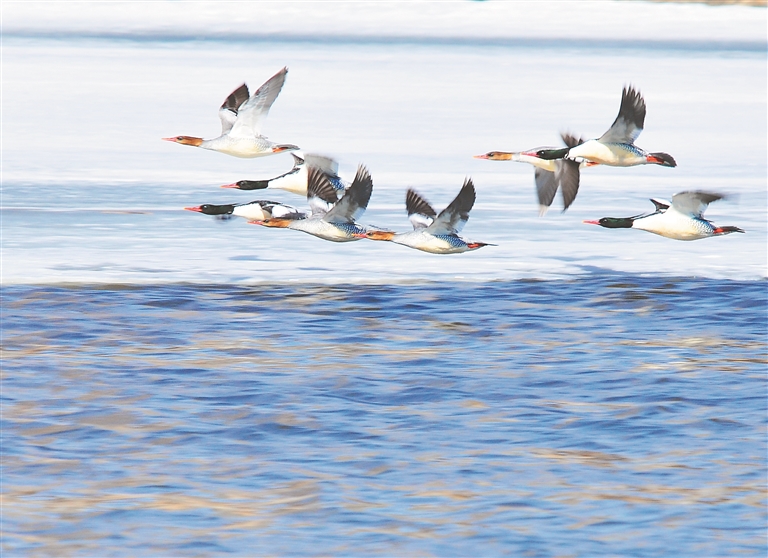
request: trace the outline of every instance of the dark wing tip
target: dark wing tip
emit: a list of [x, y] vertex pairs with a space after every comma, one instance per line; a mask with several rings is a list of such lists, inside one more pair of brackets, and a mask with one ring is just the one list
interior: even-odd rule
[[352, 186], [358, 185], [357, 186], [358, 189], [366, 190], [372, 190], [373, 186], [372, 178], [369, 171], [364, 165], [360, 164], [358, 167], [355, 177], [353, 181]]
[[554, 172], [534, 167], [534, 179], [538, 201], [541, 210], [546, 211], [541, 208], [548, 208], [552, 204], [558, 188], [558, 181]]
[[429, 203], [429, 202], [413, 189], [409, 188], [406, 194], [406, 210], [408, 215], [418, 214], [425, 215], [434, 219], [437, 215], [434, 209]]
[[646, 107], [644, 99], [641, 93], [633, 86], [630, 85], [623, 88], [622, 99], [619, 114], [617, 118], [622, 118], [634, 124], [638, 129], [642, 130], [644, 126], [644, 120], [646, 116]]
[[[368, 170], [364, 165], [360, 164], [354, 179], [350, 187], [344, 195], [344, 197], [348, 196], [358, 207], [366, 209], [371, 196], [373, 187], [372, 178]], [[326, 180], [330, 186], [330, 180], [326, 177]]]
[[473, 182], [471, 178], [466, 178], [462, 187], [459, 193], [449, 206], [450, 209], [460, 211], [463, 218], [468, 218], [468, 215], [476, 200], [476, 194]]
[[[709, 204], [716, 201], [728, 199], [728, 196], [725, 194], [721, 194], [713, 192], [703, 191], [689, 191], [681, 193], [683, 194], [687, 194], [692, 196], [696, 199], [700, 200], [702, 203]], [[679, 194], [675, 194], [676, 197]]]
[[244, 82], [229, 95], [221, 106], [221, 109], [226, 109], [231, 110], [236, 113], [241, 105], [249, 99], [249, 91], [247, 86]]
[[283, 78], [287, 75], [288, 71], [288, 70], [287, 66], [285, 66], [277, 72], [268, 80], [267, 79], [268, 82], [276, 78], [283, 77]]
[[563, 141], [567, 147], [572, 148], [582, 144], [586, 140], [583, 138], [578, 138], [574, 135], [569, 132], [564, 132], [566, 133], [561, 133], [561, 137]]
[[560, 163], [560, 168], [558, 174], [558, 181], [560, 184], [561, 193], [563, 200], [563, 213], [569, 208], [575, 199], [578, 193], [580, 182], [580, 164], [574, 161], [563, 159]]
[[315, 167], [308, 167], [307, 198], [311, 198], [315, 197], [333, 205], [338, 202], [338, 195], [327, 176], [319, 169]]

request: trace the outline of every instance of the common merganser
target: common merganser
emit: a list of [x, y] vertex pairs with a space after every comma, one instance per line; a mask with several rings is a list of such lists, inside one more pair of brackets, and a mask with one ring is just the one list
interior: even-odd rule
[[477, 242], [468, 242], [457, 236], [469, 218], [469, 213], [474, 204], [476, 196], [472, 180], [467, 178], [455, 199], [438, 215], [430, 204], [413, 189], [408, 189], [406, 196], [406, 209], [414, 229], [410, 232], [402, 233], [380, 230], [372, 230], [357, 234], [360, 238], [364, 237], [374, 240], [389, 241], [430, 253], [441, 254], [460, 253], [478, 249], [492, 244]]
[[306, 212], [301, 211], [291, 206], [272, 201], [262, 200], [256, 200], [248, 203], [238, 204], [205, 204], [193, 207], [186, 207], [183, 209], [210, 215], [222, 219], [229, 219], [236, 216], [251, 220], [274, 218], [303, 219], [307, 217]]
[[626, 218], [614, 218], [606, 217], [595, 221], [585, 220], [584, 223], [597, 225], [607, 228], [631, 228], [643, 230], [672, 239], [689, 241], [714, 236], [719, 236], [737, 232], [742, 233], [746, 231], [734, 226], [717, 227], [701, 216], [710, 203], [727, 197], [721, 194], [702, 191], [690, 191], [676, 194], [672, 197], [672, 202], [650, 199], [656, 208], [654, 212]]
[[290, 171], [274, 178], [265, 180], [242, 180], [231, 184], [223, 185], [222, 188], [231, 188], [243, 190], [280, 189], [304, 196], [307, 196], [308, 172], [308, 166], [316, 167], [324, 172], [333, 186], [338, 192], [342, 193], [348, 185], [338, 175], [338, 163], [333, 159], [321, 155], [307, 154], [302, 156], [295, 153], [291, 153], [294, 160], [294, 166]]
[[[559, 187], [563, 202], [563, 212], [567, 210], [573, 202], [578, 192], [580, 179], [580, 168], [599, 164], [586, 161], [580, 163], [566, 159], [541, 158], [548, 155], [560, 153], [562, 158], [568, 149], [549, 147], [541, 147], [520, 152], [514, 152], [492, 151], [482, 155], [473, 156], [474, 158], [501, 161], [506, 160], [529, 163], [535, 167], [535, 182], [537, 195], [539, 203], [539, 215], [544, 216], [552, 202]], [[579, 139], [569, 134], [561, 134], [562, 139], [569, 148], [583, 143], [584, 139]]]
[[247, 84], [242, 84], [229, 95], [219, 109], [219, 115], [222, 125], [222, 132], [219, 137], [207, 140], [198, 137], [182, 136], [162, 138], [164, 140], [221, 152], [230, 155], [243, 158], [254, 158], [300, 149], [294, 144], [276, 144], [260, 134], [261, 127], [271, 107], [281, 90], [287, 73], [287, 68], [283, 68], [265, 83], [249, 98]]
[[669, 167], [675, 167], [676, 163], [673, 157], [666, 153], [660, 152], [649, 153], [634, 145], [634, 141], [638, 138], [643, 129], [646, 112], [646, 105], [641, 94], [631, 86], [623, 88], [622, 99], [619, 112], [612, 126], [599, 138], [586, 141], [561, 153], [555, 150], [544, 157], [555, 159], [561, 157], [571, 160], [585, 160], [606, 165], [624, 167], [647, 164], [656, 164]]
[[307, 194], [308, 202], [312, 211], [310, 218], [299, 220], [284, 218], [273, 218], [250, 221], [250, 223], [268, 227], [287, 228], [301, 231], [334, 242], [346, 242], [359, 240], [358, 234], [366, 232], [367, 228], [354, 222], [365, 212], [371, 196], [373, 185], [372, 179], [367, 169], [360, 164], [352, 184], [340, 199], [337, 198], [338, 194], [325, 173], [320, 169], [310, 166]]

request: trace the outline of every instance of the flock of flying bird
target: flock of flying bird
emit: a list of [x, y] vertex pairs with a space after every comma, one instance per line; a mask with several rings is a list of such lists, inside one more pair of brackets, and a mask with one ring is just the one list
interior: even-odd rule
[[[299, 146], [271, 142], [259, 132], [286, 79], [287, 68], [283, 68], [251, 95], [244, 83], [229, 95], [219, 109], [222, 131], [221, 136], [209, 140], [188, 136], [175, 136], [164, 140], [216, 151], [243, 158], [253, 158], [291, 151], [295, 166], [286, 173], [268, 180], [243, 180], [222, 187], [244, 190], [279, 189], [307, 197], [309, 212], [277, 202], [258, 200], [249, 203], [220, 205], [206, 204], [185, 209], [223, 218], [240, 216], [257, 225], [298, 230], [329, 241], [344, 242], [362, 239], [389, 241], [424, 251], [438, 254], [459, 253], [477, 249], [490, 244], [465, 240], [457, 236], [468, 219], [476, 197], [473, 181], [467, 178], [455, 199], [439, 213], [415, 190], [408, 189], [406, 195], [406, 211], [413, 227], [412, 231], [400, 233], [356, 223], [366, 209], [372, 193], [373, 183], [368, 169], [360, 165], [351, 184], [345, 183], [338, 175], [338, 165], [333, 159], [317, 155], [298, 155]], [[535, 166], [535, 183], [541, 214], [548, 210], [559, 188], [565, 211], [572, 204], [578, 192], [581, 168], [602, 164], [623, 167], [647, 164], [675, 167], [676, 163], [672, 156], [659, 152], [649, 153], [633, 144], [643, 129], [646, 112], [645, 100], [633, 87], [624, 87], [619, 113], [613, 124], [599, 139], [582, 140], [563, 133], [564, 148], [547, 147], [518, 152], [493, 151], [475, 157], [481, 159], [525, 162]], [[671, 202], [652, 199], [655, 211], [625, 218], [606, 218], [583, 222], [609, 228], [635, 228], [678, 240], [691, 240], [745, 231], [735, 226], [717, 227], [701, 216], [710, 202], [725, 198], [723, 194], [701, 191], [686, 191], [674, 195]]]

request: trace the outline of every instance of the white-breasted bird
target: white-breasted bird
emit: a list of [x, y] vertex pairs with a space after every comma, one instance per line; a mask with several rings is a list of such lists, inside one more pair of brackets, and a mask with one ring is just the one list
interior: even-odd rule
[[607, 228], [632, 228], [647, 231], [658, 235], [677, 240], [690, 241], [715, 236], [720, 236], [736, 232], [742, 233], [746, 231], [734, 226], [717, 227], [701, 216], [709, 204], [715, 201], [727, 198], [723, 194], [701, 191], [686, 191], [674, 195], [671, 202], [663, 200], [650, 199], [656, 208], [653, 212], [625, 218], [617, 218], [605, 217], [598, 220], [585, 220], [584, 223], [597, 225]]
[[371, 196], [373, 185], [372, 179], [366, 167], [360, 165], [353, 182], [340, 199], [335, 188], [331, 184], [327, 176], [321, 169], [309, 167], [307, 198], [312, 212], [310, 217], [306, 219], [273, 218], [250, 221], [250, 223], [275, 228], [287, 228], [304, 232], [323, 239], [335, 242], [346, 242], [360, 240], [357, 234], [366, 232], [368, 228], [355, 222], [365, 211]]
[[[534, 176], [539, 207], [539, 214], [544, 215], [553, 201], [557, 191], [560, 189], [563, 203], [563, 211], [567, 210], [573, 202], [578, 192], [580, 181], [580, 168], [599, 164], [582, 160], [581, 163], [562, 158], [570, 147], [575, 147], [585, 141], [568, 134], [562, 133], [561, 137], [567, 148], [541, 147], [518, 152], [493, 151], [473, 157], [486, 160], [523, 162], [533, 165], [535, 169]], [[560, 158], [548, 158], [557, 154]]]
[[219, 115], [222, 126], [221, 136], [210, 140], [189, 136], [181, 136], [162, 138], [164, 140], [221, 152], [235, 157], [250, 158], [266, 156], [300, 149], [295, 145], [274, 143], [261, 134], [261, 127], [271, 107], [281, 90], [286, 78], [287, 68], [283, 68], [265, 83], [250, 97], [246, 84], [242, 84], [229, 95], [219, 109]]
[[476, 194], [472, 180], [467, 178], [458, 194], [450, 204], [438, 215], [430, 204], [413, 189], [408, 189], [406, 196], [406, 209], [414, 231], [403, 233], [381, 230], [370, 230], [357, 235], [373, 240], [387, 241], [434, 254], [449, 254], [466, 252], [490, 245], [482, 242], [469, 242], [457, 236], [466, 223], [476, 198]]
[[277, 202], [265, 200], [255, 200], [251, 202], [239, 204], [203, 204], [199, 206], [183, 208], [186, 210], [197, 212], [224, 220], [230, 219], [234, 217], [242, 217], [249, 220], [255, 220], [272, 218], [303, 219], [307, 217], [307, 213], [294, 207]]
[[668, 167], [675, 167], [676, 163], [673, 157], [667, 153], [657, 152], [650, 153], [634, 145], [634, 141], [638, 138], [643, 129], [646, 112], [646, 106], [642, 95], [631, 86], [624, 88], [619, 112], [612, 126], [599, 139], [591, 139], [567, 150], [564, 155], [554, 154], [551, 158], [565, 157], [570, 160], [585, 160], [605, 165], [623, 167], [647, 164], [656, 164]]
[[310, 154], [302, 155], [291, 152], [294, 162], [293, 168], [288, 172], [271, 179], [261, 180], [241, 180], [231, 184], [223, 185], [222, 188], [230, 188], [244, 190], [277, 189], [288, 191], [303, 196], [307, 196], [308, 174], [308, 167], [316, 167], [325, 173], [331, 184], [340, 194], [349, 186], [338, 176], [338, 164], [336, 160], [322, 155]]

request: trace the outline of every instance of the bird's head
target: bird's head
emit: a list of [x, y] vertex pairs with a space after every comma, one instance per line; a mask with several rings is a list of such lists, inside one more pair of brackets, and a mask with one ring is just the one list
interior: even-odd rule
[[202, 138], [187, 136], [175, 136], [177, 137], [161, 138], [165, 141], [169, 141], [185, 145], [198, 146], [203, 142]]

